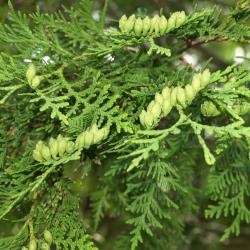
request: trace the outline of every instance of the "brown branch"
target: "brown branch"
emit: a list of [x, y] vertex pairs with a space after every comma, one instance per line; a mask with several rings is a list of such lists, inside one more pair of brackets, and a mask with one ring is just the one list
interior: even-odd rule
[[204, 44], [206, 44], [212, 42], [217, 42], [226, 41], [227, 39], [223, 37], [216, 36], [208, 40], [200, 41], [193, 41], [195, 42], [188, 40], [186, 44], [186, 45], [179, 50], [178, 51], [177, 53], [183, 53], [183, 52], [192, 48], [195, 48], [200, 46]]

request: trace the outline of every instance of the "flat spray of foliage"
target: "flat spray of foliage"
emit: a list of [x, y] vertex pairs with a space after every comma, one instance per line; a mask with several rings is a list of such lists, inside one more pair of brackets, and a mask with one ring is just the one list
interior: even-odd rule
[[[200, 205], [207, 220], [223, 218], [224, 232], [221, 237], [224, 241], [232, 235], [240, 235], [240, 225], [250, 223], [250, 187], [249, 183], [250, 161], [250, 89], [249, 58], [243, 65], [233, 65], [221, 70], [214, 70], [208, 62], [197, 71], [181, 60], [182, 54], [187, 48], [212, 41], [230, 41], [249, 43], [250, 31], [249, 25], [250, 8], [247, 3], [240, 4], [224, 17], [218, 8], [200, 10], [190, 14], [182, 12], [146, 16], [138, 15], [124, 16], [111, 27], [105, 27], [104, 23], [108, 2], [107, 0], [98, 22], [92, 18], [93, 4], [91, 0], [81, 0], [78, 8], [65, 9], [61, 12], [50, 14], [36, 13], [27, 15], [14, 11], [11, 3], [8, 22], [0, 27], [0, 44], [7, 49], [0, 54], [0, 226], [5, 229], [0, 240], [0, 250], [70, 249], [95, 250], [100, 244], [100, 249], [174, 249], [185, 241], [185, 217], [198, 215]], [[104, 235], [104, 241], [96, 240], [96, 231]], [[204, 208], [203, 200], [207, 200], [208, 206]]]

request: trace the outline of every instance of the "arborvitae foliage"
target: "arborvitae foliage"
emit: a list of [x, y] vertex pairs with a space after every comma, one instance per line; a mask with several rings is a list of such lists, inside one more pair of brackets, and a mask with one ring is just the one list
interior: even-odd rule
[[[165, 17], [161, 14], [145, 16], [137, 14], [114, 21], [107, 27], [104, 22], [107, 8], [107, 0], [98, 22], [92, 18], [93, 6], [92, 0], [82, 0], [77, 8], [65, 9], [61, 12], [46, 14], [39, 12], [27, 15], [15, 11], [11, 4], [8, 21], [0, 27], [0, 42], [6, 50], [0, 53], [0, 206], [1, 232], [0, 250], [39, 249], [130, 249], [173, 249], [185, 243], [185, 218], [191, 215], [198, 216], [199, 206], [207, 219], [223, 219], [224, 230], [221, 239], [240, 234], [241, 224], [250, 223], [249, 186], [250, 129], [249, 124], [250, 89], [249, 58], [241, 65], [233, 65], [216, 71], [209, 62], [203, 62], [199, 71], [181, 61], [182, 52], [190, 47], [213, 41], [230, 41], [249, 43], [250, 31], [249, 25], [250, 7], [247, 2], [239, 4], [222, 18], [223, 13], [217, 8], [198, 10], [192, 13], [177, 12]], [[104, 234], [104, 241], [98, 240], [96, 233]]]

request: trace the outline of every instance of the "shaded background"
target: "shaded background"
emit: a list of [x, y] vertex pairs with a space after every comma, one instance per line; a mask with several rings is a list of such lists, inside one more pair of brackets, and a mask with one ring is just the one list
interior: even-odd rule
[[[107, 25], [117, 25], [117, 19], [125, 13], [130, 14], [137, 11], [153, 13], [154, 12], [158, 12], [162, 8], [163, 12], [168, 14], [171, 12], [178, 10], [184, 10], [188, 13], [193, 11], [196, 8], [203, 8], [215, 6], [215, 4], [221, 7], [225, 13], [240, 2], [236, 0], [211, 0], [207, 1], [175, 0], [110, 0], [107, 21]], [[188, 218], [189, 221], [187, 229], [187, 241], [185, 245], [181, 250], [219, 250], [223, 249], [233, 250], [250, 249], [250, 227], [244, 226], [242, 228], [242, 235], [238, 238], [234, 238], [222, 244], [219, 244], [219, 238], [224, 228], [220, 223], [215, 221], [211, 222], [204, 221], [202, 210], [200, 218]], [[205, 60], [212, 58], [212, 62], [215, 68], [223, 68], [233, 63], [240, 63], [244, 62], [244, 57], [250, 58], [250, 46], [238, 43], [228, 42], [218, 43], [220, 42], [214, 42], [207, 45], [190, 49], [183, 54], [184, 59], [195, 67]], [[74, 0], [13, 0], [12, 3], [15, 9], [28, 13], [35, 11], [37, 4], [42, 11], [52, 13], [56, 11], [64, 6], [68, 7], [72, 5], [77, 5], [78, 1]], [[0, 22], [4, 22], [7, 17], [8, 11], [8, 0], [0, 0]], [[104, 0], [95, 0], [95, 6], [96, 11], [92, 14], [96, 18], [98, 18], [98, 14], [104, 3]], [[109, 224], [113, 222], [107, 221]], [[100, 236], [96, 235], [97, 239]]]

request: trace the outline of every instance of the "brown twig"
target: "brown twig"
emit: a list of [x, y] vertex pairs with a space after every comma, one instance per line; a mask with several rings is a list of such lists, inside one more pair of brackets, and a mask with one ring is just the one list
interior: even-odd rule
[[187, 41], [186, 45], [179, 50], [178, 53], [183, 53], [183, 52], [192, 48], [198, 47], [204, 44], [206, 44], [212, 42], [217, 42], [226, 41], [227, 39], [223, 37], [216, 36], [208, 40], [198, 41], [187, 40]]

